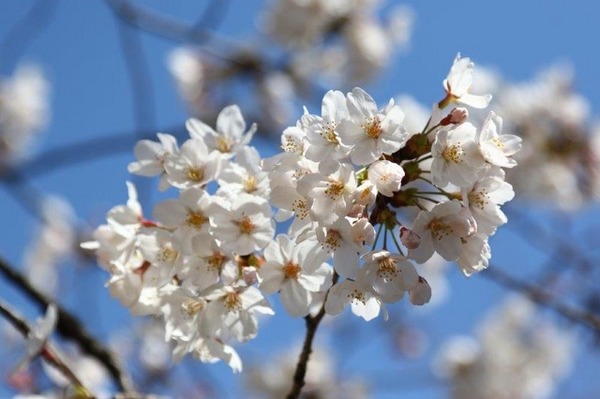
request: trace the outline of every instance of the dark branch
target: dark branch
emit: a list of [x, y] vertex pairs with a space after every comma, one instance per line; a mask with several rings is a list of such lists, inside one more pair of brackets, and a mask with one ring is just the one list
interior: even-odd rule
[[30, 299], [34, 301], [39, 308], [45, 311], [49, 304], [54, 303], [56, 304], [58, 312], [57, 330], [63, 337], [77, 342], [82, 350], [102, 363], [109, 372], [120, 390], [126, 393], [134, 393], [135, 389], [131, 378], [128, 374], [121, 366], [115, 355], [101, 343], [93, 337], [89, 333], [79, 320], [49, 298], [33, 287], [25, 277], [15, 270], [0, 256], [0, 272], [6, 279], [24, 292]]
[[[312, 352], [312, 345], [317, 328], [319, 324], [325, 315], [325, 307], [324, 303], [319, 312], [316, 316], [312, 317], [310, 315], [305, 317], [306, 327], [306, 334], [301, 353], [296, 368], [293, 379], [293, 385], [291, 390], [286, 399], [298, 399], [305, 382], [305, 378], [309, 359]], [[336, 283], [339, 277], [335, 272], [332, 283], [332, 285]]]

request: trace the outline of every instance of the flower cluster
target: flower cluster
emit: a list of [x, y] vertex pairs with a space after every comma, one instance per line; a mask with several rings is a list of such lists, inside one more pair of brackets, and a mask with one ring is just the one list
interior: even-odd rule
[[[486, 268], [491, 254], [487, 239], [506, 219], [499, 206], [513, 197], [512, 187], [504, 181], [504, 169], [517, 165], [511, 156], [520, 148], [520, 138], [502, 133], [502, 119], [491, 112], [480, 129], [469, 123], [467, 108], [444, 109], [452, 103], [485, 108], [491, 97], [470, 94], [473, 63], [458, 56], [444, 84], [446, 97], [436, 105], [428, 123], [418, 133], [403, 126], [404, 111], [392, 101], [381, 108], [367, 92], [357, 87], [348, 94], [330, 90], [323, 98], [320, 115], [305, 113], [297, 123], [282, 132], [281, 153], [263, 161], [249, 142], [257, 127], [248, 129], [237, 105], [225, 107], [218, 116], [215, 129], [194, 118], [186, 122], [190, 138], [179, 147], [173, 135], [158, 134], [158, 142], [142, 140], [134, 147], [137, 160], [129, 165], [129, 172], [145, 176], [160, 176], [160, 189], [177, 188], [179, 197], [158, 203], [150, 219], [143, 213], [133, 184], [129, 184], [129, 201], [108, 211], [108, 224], [99, 227], [87, 247], [96, 249], [101, 264], [111, 275], [108, 286], [112, 294], [136, 314], [160, 315], [164, 319], [167, 340], [175, 341], [174, 355], [177, 359], [190, 352], [204, 362], [226, 361], [237, 372], [242, 364], [230, 342], [245, 342], [256, 336], [259, 316], [274, 313], [265, 295], [278, 293], [286, 311], [297, 318], [324, 310], [329, 315], [339, 314], [349, 305], [353, 313], [369, 321], [385, 311], [385, 305], [397, 302], [406, 294], [415, 306], [429, 302], [432, 290], [415, 265], [425, 263], [436, 252], [448, 261], [456, 261], [466, 276]], [[287, 232], [275, 236], [275, 223], [288, 220]]]
[[385, 11], [386, 21], [378, 17], [383, 2], [358, 0], [342, 1], [318, 0], [286, 0], [274, 1], [264, 15], [266, 31], [273, 39], [296, 51], [292, 66], [298, 75], [306, 76], [323, 73], [339, 81], [362, 81], [370, 78], [388, 64], [391, 55], [398, 49], [407, 45], [411, 38], [413, 17], [411, 10], [405, 6], [395, 6]]
[[551, 397], [557, 384], [568, 373], [574, 350], [575, 336], [563, 328], [541, 318], [540, 314], [536, 314], [534, 304], [520, 296], [512, 296], [507, 299], [500, 308], [488, 315], [480, 328], [476, 337], [464, 336], [455, 337], [446, 343], [442, 349], [436, 367], [439, 374], [451, 382], [452, 398], [472, 399], [537, 399]]

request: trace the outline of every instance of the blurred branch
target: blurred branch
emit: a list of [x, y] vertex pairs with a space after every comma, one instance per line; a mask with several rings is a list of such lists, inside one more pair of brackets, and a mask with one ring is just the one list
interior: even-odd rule
[[204, 10], [202, 14], [198, 20], [194, 25], [192, 29], [205, 29], [216, 30], [223, 20], [227, 13], [227, 10], [230, 4], [230, 0], [211, 0]]
[[[15, 22], [6, 33], [0, 42], [0, 63], [5, 63], [4, 67], [11, 61], [15, 63], [33, 40], [37, 36], [42, 33], [52, 19], [57, 8], [58, 0], [35, 0], [27, 13]], [[8, 66], [12, 68], [13, 64]]]
[[[78, 343], [81, 349], [86, 353], [95, 358], [105, 366], [121, 391], [127, 393], [134, 393], [135, 389], [131, 378], [126, 371], [120, 364], [115, 355], [94, 338], [90, 334], [77, 318], [72, 315], [62, 307], [56, 304], [58, 312], [57, 331], [64, 337], [72, 340]], [[33, 287], [27, 279], [14, 269], [0, 256], [0, 272], [8, 281], [12, 283], [21, 290], [42, 309], [45, 310], [49, 304], [56, 303]]]
[[[138, 132], [134, 137], [130, 132], [103, 135], [100, 137], [83, 140], [79, 142], [68, 144], [51, 149], [41, 153], [36, 157], [24, 162], [19, 165], [22, 173], [30, 177], [34, 177], [42, 175], [61, 168], [122, 153], [132, 152], [134, 144], [140, 139], [144, 139], [157, 140], [156, 135], [157, 131], [167, 132], [179, 138], [184, 137], [185, 128], [180, 124], [163, 129], [150, 129]], [[0, 179], [5, 179], [1, 172]]]
[[[154, 129], [156, 124], [155, 117], [155, 107], [153, 86], [147, 60], [140, 37], [137, 31], [134, 27], [127, 25], [122, 19], [114, 17], [117, 27], [122, 57], [125, 63], [131, 87], [131, 94], [133, 102], [133, 118], [136, 128], [135, 135], [136, 141], [143, 139], [143, 132], [145, 128]], [[138, 190], [139, 196], [146, 201], [150, 201], [151, 195], [150, 181], [147, 178], [142, 181], [136, 175], [134, 182]]]
[[0, 180], [4, 182], [8, 193], [16, 200], [18, 204], [26, 210], [29, 214], [42, 223], [45, 222], [42, 210], [42, 204], [46, 195], [38, 188], [28, 181], [28, 178], [22, 174], [17, 170], [5, 165], [0, 165]]
[[558, 253], [562, 253], [562, 257], [571, 261], [565, 263], [571, 265], [575, 268], [585, 272], [591, 270], [594, 262], [585, 255], [585, 252], [576, 246], [574, 241], [565, 239], [562, 235], [546, 228], [527, 213], [519, 210], [517, 206], [508, 206], [509, 215], [516, 216], [510, 219], [510, 223], [506, 225], [516, 232], [527, 242], [535, 248], [547, 253], [549, 247], [554, 248]]
[[[164, 38], [181, 42], [189, 42], [198, 45], [211, 41], [218, 41], [217, 46], [218, 49], [237, 47], [221, 38], [217, 38], [214, 33], [198, 26], [189, 26], [181, 22], [133, 4], [127, 0], [106, 0], [107, 4], [116, 14], [121, 19], [126, 23], [141, 30], [158, 36]], [[204, 48], [201, 50], [214, 57], [232, 63], [238, 63], [229, 57], [218, 53], [213, 49]]]
[[[48, 343], [44, 343], [37, 354], [29, 354], [29, 356], [36, 357], [40, 355], [61, 372], [73, 385], [77, 387], [83, 398], [92, 398], [92, 396], [72, 370], [63, 359], [62, 355]], [[20, 315], [8, 305], [4, 301], [0, 300], [0, 313], [27, 339], [31, 333], [32, 329], [24, 318]], [[28, 357], [27, 360], [32, 359]]]
[[553, 311], [575, 323], [582, 324], [595, 330], [600, 331], [600, 316], [587, 310], [578, 309], [563, 303], [556, 301], [553, 295], [534, 285], [515, 278], [496, 266], [490, 265], [489, 268], [480, 273], [484, 277], [497, 283], [505, 288], [521, 293], [537, 304], [545, 307]]
[[137, 130], [136, 135], [140, 137], [145, 126], [152, 128], [155, 126], [154, 97], [153, 88], [147, 61], [140, 38], [135, 30], [125, 24], [121, 19], [117, 19], [117, 25], [121, 47], [121, 53], [125, 62], [131, 86], [131, 91], [134, 102], [134, 118]]

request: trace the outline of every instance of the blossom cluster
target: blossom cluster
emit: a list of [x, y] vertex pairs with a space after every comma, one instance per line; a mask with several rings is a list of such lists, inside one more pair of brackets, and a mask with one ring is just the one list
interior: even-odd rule
[[[269, 39], [267, 48], [248, 45], [239, 46], [212, 33], [213, 40], [218, 43], [219, 57], [207, 56], [205, 49], [186, 46], [175, 49], [169, 56], [168, 66], [180, 96], [191, 114], [200, 119], [214, 119], [223, 104], [235, 102], [243, 106], [246, 112], [259, 115], [263, 132], [278, 131], [294, 117], [296, 105], [311, 86], [318, 85], [351, 87], [358, 82], [363, 83], [371, 80], [389, 65], [395, 54], [410, 46], [414, 14], [409, 6], [388, 4], [378, 0], [279, 0], [270, 2], [256, 22], [262, 32], [257, 42]], [[244, 101], [239, 94], [239, 86], [242, 82], [251, 92], [252, 101]]]
[[475, 337], [467, 336], [457, 336], [448, 341], [441, 350], [436, 365], [437, 372], [451, 383], [452, 398], [469, 399], [506, 399], [510, 398], [527, 399], [538, 399], [552, 397], [556, 386], [569, 370], [575, 346], [575, 336], [566, 329], [551, 322], [535, 312], [535, 305], [522, 296], [511, 296], [505, 300], [503, 304], [488, 315], [480, 327]]
[[[350, 92], [329, 91], [324, 95], [320, 114], [305, 113], [295, 125], [283, 130], [280, 154], [264, 160], [249, 144], [257, 125], [247, 128], [239, 108], [233, 104], [220, 111], [215, 129], [195, 118], [186, 123], [190, 138], [179, 146], [173, 135], [158, 133], [159, 141], [141, 140], [134, 149], [137, 160], [129, 165], [129, 172], [144, 176], [160, 176], [160, 189], [176, 188], [180, 196], [157, 203], [151, 217], [143, 213], [134, 187], [130, 182], [128, 204], [114, 207], [107, 215], [107, 224], [99, 227], [86, 247], [96, 249], [99, 262], [111, 275], [107, 284], [112, 294], [134, 313], [162, 316], [167, 339], [175, 342], [173, 353], [177, 359], [190, 352], [204, 362], [226, 361], [236, 372], [242, 369], [241, 360], [230, 343], [248, 341], [257, 335], [259, 316], [274, 314], [266, 295], [278, 293], [286, 311], [295, 318], [323, 312], [333, 316], [347, 308], [367, 321], [381, 314], [387, 317], [386, 304], [396, 303], [406, 295], [415, 306], [430, 301], [431, 288], [415, 264], [423, 264], [436, 253], [448, 261], [455, 261], [466, 276], [487, 268], [490, 256], [489, 238], [507, 219], [499, 206], [513, 197], [512, 187], [504, 181], [504, 169], [516, 166], [512, 156], [520, 147], [520, 138], [502, 132], [502, 119], [492, 111], [479, 129], [468, 121], [468, 107], [486, 108], [492, 96], [470, 94], [473, 62], [458, 55], [443, 85], [447, 95], [436, 105], [428, 123], [419, 132], [406, 129], [403, 110], [391, 100], [381, 108], [367, 92], [357, 87]], [[286, 232], [276, 235], [276, 223], [288, 221], [277, 230]]]

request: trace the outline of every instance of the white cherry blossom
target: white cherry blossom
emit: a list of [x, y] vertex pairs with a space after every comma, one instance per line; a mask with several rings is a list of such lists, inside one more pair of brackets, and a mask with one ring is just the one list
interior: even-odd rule
[[307, 142], [310, 143], [304, 155], [309, 159], [315, 161], [320, 161], [326, 159], [344, 159], [348, 154], [350, 148], [341, 141], [339, 131], [340, 123], [350, 118], [344, 94], [338, 91], [328, 91], [323, 98], [322, 105], [321, 116], [305, 113], [300, 121], [306, 131]]
[[240, 255], [246, 255], [266, 247], [273, 237], [274, 233], [274, 223], [271, 217], [271, 208], [266, 200], [246, 194], [237, 197], [230, 203], [222, 200], [216, 201], [210, 221], [213, 234], [224, 250], [234, 252]]
[[259, 274], [262, 279], [259, 287], [264, 293], [271, 294], [279, 290], [282, 302], [287, 312], [293, 317], [306, 316], [309, 312], [312, 301], [312, 293], [326, 290], [331, 285], [332, 271], [331, 267], [325, 262], [327, 255], [314, 240], [306, 240], [299, 244], [295, 244], [290, 238], [284, 235], [278, 235], [275, 241], [271, 242], [264, 250], [265, 263], [260, 267]]
[[456, 102], [476, 108], [486, 108], [493, 97], [489, 94], [485, 95], [474, 95], [469, 92], [473, 81], [473, 73], [474, 63], [467, 57], [462, 59], [459, 52], [456, 57], [449, 73], [443, 84], [447, 94], [447, 101], [442, 101], [439, 108], [444, 108], [444, 102]]
[[477, 134], [475, 139], [479, 146], [481, 153], [486, 161], [491, 164], [502, 167], [509, 168], [516, 166], [517, 162], [510, 157], [516, 153], [521, 149], [522, 139], [518, 136], [507, 134], [502, 134], [502, 119], [491, 111], [483, 124], [482, 128]]
[[368, 179], [377, 187], [377, 191], [383, 195], [389, 197], [393, 196], [394, 192], [400, 189], [402, 180], [405, 174], [405, 173], [401, 166], [395, 163], [385, 160], [379, 160], [370, 165], [368, 169]]
[[347, 103], [351, 119], [342, 122], [339, 130], [342, 141], [351, 147], [350, 156], [353, 163], [359, 165], [366, 165], [372, 163], [384, 154], [389, 155], [397, 151], [405, 145], [410, 136], [402, 125], [404, 117], [402, 110], [391, 102], [385, 109], [379, 110], [373, 98], [361, 88], [356, 88], [347, 95]]
[[369, 284], [383, 302], [390, 303], [397, 302], [403, 297], [405, 292], [416, 289], [419, 280], [419, 276], [413, 264], [404, 256], [393, 254], [385, 250], [379, 251], [371, 251], [363, 256], [364, 266], [361, 272], [361, 280]]
[[438, 132], [432, 146], [431, 152], [433, 157], [431, 167], [431, 171], [434, 184], [439, 187], [444, 187], [451, 183], [463, 187], [473, 184], [478, 176], [478, 172], [484, 167], [484, 160], [475, 142], [476, 128], [470, 122], [466, 122], [450, 130], [442, 130]]
[[210, 151], [204, 142], [199, 139], [188, 139], [181, 147], [178, 153], [169, 155], [164, 163], [164, 167], [167, 173], [167, 180], [173, 186], [180, 189], [185, 189], [195, 187], [201, 187], [218, 177], [222, 165], [220, 156], [217, 151]]
[[168, 157], [177, 153], [178, 149], [176, 139], [172, 135], [161, 133], [156, 134], [160, 142], [156, 142], [149, 140], [141, 140], [134, 146], [134, 151], [137, 161], [133, 162], [128, 165], [128, 171], [133, 174], [144, 176], [153, 176], [160, 175], [159, 189], [163, 191], [170, 187], [164, 167], [164, 163]]
[[332, 224], [340, 218], [345, 216], [352, 207], [352, 200], [356, 187], [356, 180], [352, 166], [348, 164], [343, 164], [333, 160], [326, 160], [319, 165], [319, 172], [309, 174], [301, 178], [298, 182], [298, 192], [307, 199], [312, 199], [310, 214], [313, 220], [324, 225]]
[[216, 151], [224, 157], [229, 158], [233, 157], [238, 151], [249, 143], [253, 136], [256, 130], [256, 124], [253, 124], [247, 132], [246, 129], [246, 124], [239, 108], [236, 104], [225, 107], [219, 114], [216, 123], [216, 130], [197, 119], [192, 118], [187, 121], [186, 125], [191, 137], [196, 139], [205, 143], [210, 152]]
[[429, 259], [436, 250], [443, 258], [449, 261], [454, 261], [460, 256], [462, 247], [461, 240], [474, 233], [474, 228], [472, 220], [464, 214], [463, 207], [460, 202], [456, 200], [450, 201], [438, 204], [429, 211], [420, 211], [413, 225], [412, 229], [420, 238], [419, 246], [414, 249], [409, 249], [408, 256], [413, 259], [418, 263], [423, 263]]

